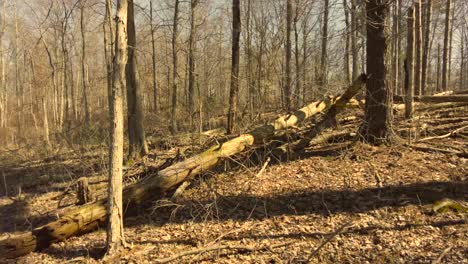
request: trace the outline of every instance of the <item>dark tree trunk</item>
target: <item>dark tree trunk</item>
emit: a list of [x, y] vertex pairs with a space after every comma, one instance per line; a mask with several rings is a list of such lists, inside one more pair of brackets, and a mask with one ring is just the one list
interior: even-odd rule
[[285, 72], [284, 95], [285, 103], [285, 107], [288, 112], [291, 108], [291, 52], [291, 39], [292, 17], [292, 0], [285, 0], [287, 1], [286, 16], [287, 16], [286, 21], [286, 48], [285, 53], [286, 59]]
[[234, 124], [237, 114], [238, 102], [239, 80], [239, 64], [240, 56], [239, 52], [240, 46], [240, 34], [241, 30], [240, 9], [240, 0], [233, 0], [232, 6], [233, 18], [232, 44], [232, 55], [231, 76], [230, 85], [229, 108], [228, 116], [227, 133], [230, 134], [233, 132]]
[[413, 107], [414, 85], [414, 59], [415, 47], [414, 43], [415, 37], [415, 12], [414, 8], [409, 8], [408, 12], [407, 21], [407, 54], [405, 64], [406, 81], [405, 92], [406, 95], [405, 100], [405, 117], [408, 119], [412, 117]]
[[140, 86], [137, 67], [136, 56], [136, 37], [134, 13], [134, 0], [128, 0], [128, 21], [127, 25], [128, 43], [128, 59], [126, 67], [127, 96], [128, 118], [129, 155], [130, 159], [136, 158], [140, 156], [144, 156], [148, 153], [148, 149], [145, 138], [145, 134], [143, 122], [143, 113], [141, 108], [140, 95]]
[[444, 38], [443, 54], [442, 63], [442, 90], [445, 91], [447, 90], [448, 82], [448, 71], [449, 49], [449, 42], [451, 23], [451, 4], [452, 0], [447, 0], [446, 6], [446, 10]]
[[380, 144], [390, 142], [392, 137], [391, 120], [392, 122], [392, 95], [387, 76], [388, 71], [387, 56], [387, 33], [385, 28], [388, 17], [389, 7], [388, 1], [384, 0], [370, 0], [366, 2], [367, 26], [367, 71], [369, 78], [367, 82], [366, 104], [365, 111], [365, 121], [362, 127], [361, 133], [366, 141], [372, 144]]

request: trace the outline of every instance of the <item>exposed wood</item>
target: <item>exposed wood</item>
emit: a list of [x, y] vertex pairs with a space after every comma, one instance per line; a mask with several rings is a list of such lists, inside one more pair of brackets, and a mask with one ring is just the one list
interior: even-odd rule
[[[363, 73], [348, 89], [343, 96], [311, 103], [291, 114], [285, 115], [266, 125], [254, 129], [247, 134], [243, 134], [220, 145], [214, 146], [198, 155], [192, 157], [161, 170], [155, 175], [147, 178], [125, 189], [123, 195], [123, 203], [125, 208], [131, 208], [152, 197], [160, 197], [169, 189], [192, 177], [212, 168], [225, 158], [231, 157], [242, 152], [251, 146], [263, 144], [273, 138], [277, 133], [299, 125], [310, 117], [323, 112], [331, 108], [338, 109], [344, 107], [344, 103], [348, 100], [363, 87], [367, 78]], [[106, 200], [102, 199], [96, 202], [79, 207], [62, 216], [57, 220], [40, 227], [34, 229], [30, 232], [19, 235], [0, 241], [0, 255], [8, 258], [12, 258], [26, 254], [30, 252], [47, 248], [50, 244], [65, 240], [70, 237], [92, 231], [99, 226], [103, 226], [106, 221]]]
[[[436, 103], [455, 102], [459, 102], [463, 103], [468, 102], [468, 95], [450, 95], [448, 96], [414, 96], [413, 99], [415, 102], [430, 103]], [[404, 98], [401, 96], [397, 95], [393, 97], [394, 102], [396, 103], [400, 103], [404, 102]]]

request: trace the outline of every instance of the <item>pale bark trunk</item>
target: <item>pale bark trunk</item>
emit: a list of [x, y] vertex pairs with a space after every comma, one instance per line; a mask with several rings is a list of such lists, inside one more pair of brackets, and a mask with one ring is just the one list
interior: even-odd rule
[[117, 5], [116, 24], [115, 53], [114, 63], [112, 76], [113, 82], [112, 95], [112, 108], [110, 122], [110, 135], [111, 141], [110, 145], [109, 178], [107, 213], [109, 220], [107, 231], [107, 252], [111, 255], [119, 251], [125, 243], [123, 227], [122, 179], [123, 177], [123, 138], [124, 134], [123, 117], [123, 95], [126, 84], [127, 44], [127, 20], [128, 4], [127, 0], [119, 0]]
[[442, 90], [440, 84], [441, 86], [441, 46], [439, 42], [437, 52], [437, 64], [436, 75], [437, 73], [436, 80], [436, 86], [435, 91], [440, 91]]
[[302, 83], [301, 82], [301, 75], [300, 77], [301, 71], [300, 53], [299, 48], [299, 37], [298, 24], [300, 8], [299, 0], [295, 0], [295, 8], [294, 25], [295, 47], [295, 60], [296, 72], [295, 70], [296, 78], [296, 86], [294, 98], [295, 98], [295, 106], [298, 107], [303, 103], [301, 102], [300, 101], [300, 96]]
[[393, 91], [394, 94], [400, 94], [399, 83], [399, 78], [400, 46], [399, 47], [400, 39], [400, 13], [399, 14], [400, 8], [399, 0], [394, 1], [393, 18], [393, 34], [392, 51], [393, 49], [392, 56], [392, 71], [393, 77], [392, 81]]

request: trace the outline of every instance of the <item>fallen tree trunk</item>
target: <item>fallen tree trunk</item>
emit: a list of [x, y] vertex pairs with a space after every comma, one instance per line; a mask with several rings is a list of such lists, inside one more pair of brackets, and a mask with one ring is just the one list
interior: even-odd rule
[[[457, 102], [468, 102], [468, 95], [467, 95], [461, 94], [463, 95], [454, 95], [434, 96], [414, 96], [414, 101], [416, 102], [429, 103], [436, 103]], [[395, 103], [402, 103], [404, 102], [404, 98], [403, 96], [395, 95], [393, 99]]]
[[334, 127], [336, 124], [336, 115], [345, 109], [346, 105], [351, 101], [353, 103], [352, 97], [356, 95], [363, 86], [351, 86], [341, 97], [337, 98], [325, 115], [323, 116], [322, 120], [309, 130], [305, 134], [303, 138], [294, 142], [285, 144], [277, 148], [272, 153], [279, 158], [286, 156], [295, 155], [297, 152], [302, 150], [309, 145], [311, 140], [318, 135], [328, 128]]
[[[312, 103], [291, 114], [280, 117], [271, 123], [257, 128], [246, 134], [241, 135], [222, 144], [213, 147], [200, 154], [170, 166], [160, 171], [154, 176], [148, 177], [133, 185], [126, 188], [123, 193], [124, 207], [130, 208], [152, 197], [161, 197], [164, 192], [190, 178], [214, 167], [220, 160], [240, 153], [251, 146], [264, 143], [275, 137], [278, 132], [297, 126], [310, 117], [323, 112], [337, 105], [341, 108], [342, 97], [347, 97], [350, 90], [359, 90], [365, 85], [366, 75], [362, 74], [348, 89], [343, 96]], [[0, 241], [0, 256], [7, 258], [14, 258], [30, 252], [47, 248], [50, 244], [65, 240], [70, 237], [89, 232], [100, 226], [105, 226], [106, 218], [106, 200], [102, 199], [94, 203], [84, 205], [73, 210], [62, 216], [57, 220], [43, 226], [34, 229], [30, 232], [9, 237]]]

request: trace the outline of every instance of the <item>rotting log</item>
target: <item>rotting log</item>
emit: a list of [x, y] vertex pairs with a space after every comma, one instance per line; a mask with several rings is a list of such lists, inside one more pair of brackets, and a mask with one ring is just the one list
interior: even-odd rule
[[[414, 96], [414, 102], [431, 103], [437, 103], [456, 102], [460, 102], [464, 103], [468, 102], [468, 95], [467, 95], [461, 94], [463, 95], [454, 95], [434, 96]], [[398, 95], [394, 95], [393, 99], [395, 103], [403, 103], [404, 101], [404, 97]]]
[[[274, 138], [276, 134], [286, 129], [298, 126], [304, 121], [312, 116], [323, 112], [333, 107], [342, 107], [343, 98], [347, 98], [350, 90], [360, 90], [364, 85], [367, 77], [363, 73], [348, 89], [343, 96], [311, 103], [291, 114], [285, 115], [266, 125], [254, 129], [249, 133], [241, 135], [222, 144], [214, 146], [198, 155], [192, 157], [161, 170], [156, 174], [146, 178], [135, 184], [125, 188], [123, 195], [124, 208], [130, 208], [141, 203], [147, 199], [161, 197], [168, 190], [188, 179], [212, 168], [225, 158], [231, 157], [242, 152], [251, 146], [265, 143]], [[86, 204], [70, 211], [51, 222], [43, 226], [36, 228], [29, 232], [18, 235], [12, 235], [0, 241], [0, 258], [13, 258], [46, 248], [51, 244], [65, 240], [70, 237], [90, 232], [100, 226], [105, 226], [106, 218], [106, 200], [102, 199], [92, 203]]]

